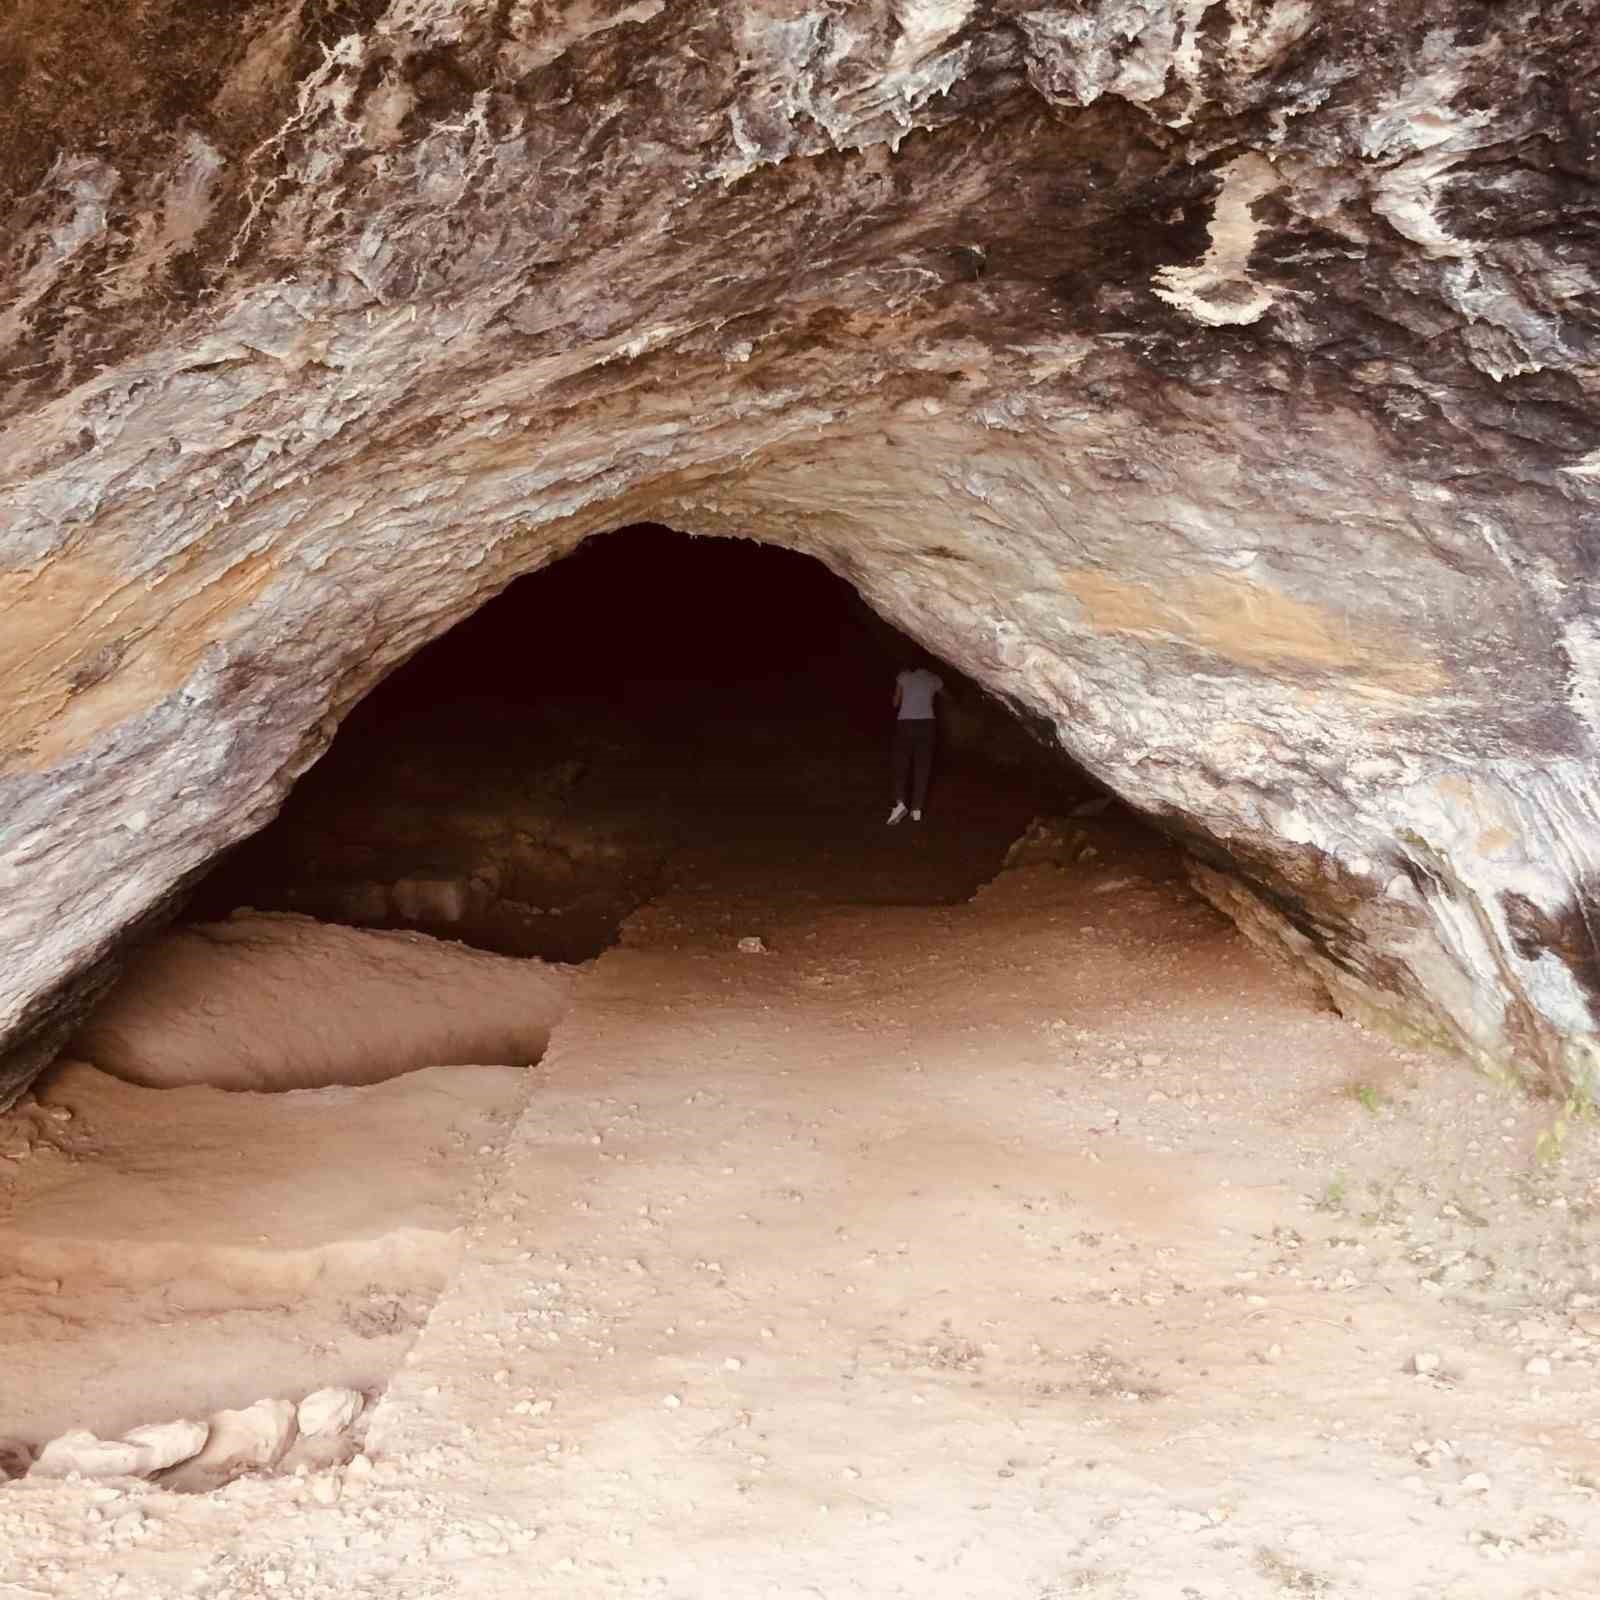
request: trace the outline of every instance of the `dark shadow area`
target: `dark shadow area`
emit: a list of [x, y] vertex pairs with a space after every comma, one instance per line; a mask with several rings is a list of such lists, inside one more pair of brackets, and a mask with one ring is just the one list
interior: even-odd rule
[[[327, 756], [300, 782], [277, 820], [214, 870], [191, 904], [190, 917], [215, 918], [241, 906], [293, 911], [365, 927], [412, 928], [510, 954], [580, 961], [608, 946], [629, 911], [715, 850], [718, 873], [755, 892], [861, 904], [950, 902], [965, 898], [1000, 866], [1007, 848], [1036, 813], [1061, 811], [1099, 792], [1061, 753], [1046, 748], [995, 699], [876, 617], [850, 585], [810, 558], [749, 541], [690, 537], [652, 526], [593, 538], [563, 562], [521, 580], [394, 673], [346, 720]], [[926, 663], [944, 677], [938, 758], [926, 821], [886, 828], [895, 672]]]

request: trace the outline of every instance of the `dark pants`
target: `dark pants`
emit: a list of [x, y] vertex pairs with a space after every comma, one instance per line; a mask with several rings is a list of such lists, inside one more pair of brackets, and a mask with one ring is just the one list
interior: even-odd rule
[[936, 720], [932, 718], [897, 719], [892, 746], [892, 760], [895, 796], [897, 801], [919, 812], [924, 808], [931, 772], [934, 749]]

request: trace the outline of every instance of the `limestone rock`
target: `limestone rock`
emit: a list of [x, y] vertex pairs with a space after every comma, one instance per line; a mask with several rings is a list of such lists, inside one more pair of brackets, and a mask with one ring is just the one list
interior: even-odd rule
[[167, 1487], [189, 1492], [213, 1488], [247, 1472], [266, 1470], [277, 1466], [294, 1441], [296, 1433], [296, 1409], [294, 1403], [283, 1399], [264, 1399], [244, 1409], [218, 1411], [209, 1420], [209, 1436], [203, 1451], [177, 1466], [163, 1481]]
[[61, 1478], [74, 1474], [87, 1478], [105, 1478], [138, 1475], [144, 1455], [138, 1443], [102, 1440], [88, 1430], [71, 1430], [45, 1443], [27, 1474], [31, 1478]]
[[366, 1400], [358, 1391], [336, 1387], [318, 1391], [302, 1399], [297, 1410], [299, 1436], [278, 1467], [281, 1472], [317, 1474], [350, 1461], [358, 1451], [363, 1431], [361, 1422]]
[[1229, 7], [1107, 0], [992, 6], [889, 0], [807, 10], [689, 1], [603, 9], [401, 0], [329, 8], [276, 0], [192, 18], [181, 0], [149, 0], [113, 28], [86, 25], [84, 0], [37, 0], [0, 99], [0, 610], [0, 951], [0, 1099], [51, 1057], [132, 937], [158, 923], [208, 862], [266, 822], [363, 690], [489, 596], [599, 531], [642, 520], [771, 540], [819, 556], [891, 621], [1041, 723], [1100, 781], [1189, 844], [1201, 888], [1256, 937], [1300, 959], [1346, 1010], [1458, 1045], [1486, 1065], [1565, 1092], [1597, 1085], [1600, 977], [1592, 926], [1600, 863], [1600, 247], [1600, 34], [1589, 5], [1410, 0]]
[[365, 1400], [359, 1392], [351, 1389], [334, 1387], [314, 1391], [299, 1402], [296, 1415], [298, 1430], [302, 1438], [319, 1438], [343, 1432], [351, 1426], [364, 1408]]
[[206, 1446], [210, 1431], [208, 1423], [191, 1420], [176, 1420], [164, 1423], [145, 1425], [132, 1429], [124, 1436], [125, 1442], [136, 1447], [139, 1453], [138, 1475], [148, 1476], [167, 1469], [196, 1455]]

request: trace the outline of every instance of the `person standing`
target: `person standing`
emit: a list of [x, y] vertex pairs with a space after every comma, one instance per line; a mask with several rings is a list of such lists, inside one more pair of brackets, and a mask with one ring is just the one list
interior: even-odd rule
[[935, 700], [944, 687], [941, 677], [926, 668], [907, 668], [897, 674], [894, 696], [896, 719], [892, 750], [892, 763], [895, 800], [886, 822], [895, 826], [909, 814], [914, 822], [921, 822], [931, 773], [936, 727]]

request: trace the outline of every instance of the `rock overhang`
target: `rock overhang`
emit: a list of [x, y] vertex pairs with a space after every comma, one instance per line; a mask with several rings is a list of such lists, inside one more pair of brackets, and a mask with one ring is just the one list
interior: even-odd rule
[[152, 0], [133, 27], [60, 58], [92, 7], [37, 0], [7, 126], [16, 228], [2, 282], [5, 663], [0, 1019], [22, 1082], [123, 940], [219, 852], [264, 822], [365, 688], [492, 593], [598, 531], [638, 520], [771, 539], [822, 557], [897, 625], [1053, 726], [1072, 756], [1193, 845], [1200, 884], [1248, 929], [1303, 959], [1343, 1005], [1448, 1039], [1488, 1066], [1558, 1092], [1593, 1091], [1597, 464], [1600, 283], [1595, 20], [1591, 6], [1202, 4], [743, 6], [499, 6], [454, 0], [194, 10]]

